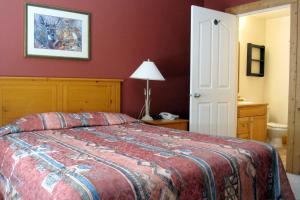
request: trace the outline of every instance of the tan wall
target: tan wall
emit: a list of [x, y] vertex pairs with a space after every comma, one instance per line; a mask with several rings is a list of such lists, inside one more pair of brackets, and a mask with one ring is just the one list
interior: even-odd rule
[[[239, 95], [249, 101], [258, 102], [260, 103], [265, 102], [269, 104], [269, 120], [278, 123], [287, 124], [288, 118], [288, 112], [289, 68], [289, 49], [290, 27], [290, 20], [289, 16], [266, 19], [267, 18], [258, 18], [250, 16], [240, 18], [239, 32], [240, 52]], [[252, 77], [246, 76], [247, 48], [247, 43], [252, 43], [266, 46], [265, 63], [265, 77]]]
[[269, 103], [269, 121], [273, 121], [279, 123], [287, 124], [288, 118], [288, 102], [289, 80], [289, 56], [290, 52], [289, 49], [290, 27], [290, 17], [283, 17], [270, 19], [266, 20], [266, 35], [265, 39], [266, 49], [266, 64], [265, 71], [264, 100]]
[[252, 43], [260, 45], [265, 45], [265, 24], [264, 20], [260, 20], [253, 17], [242, 17], [238, 20], [240, 21], [239, 26], [239, 31], [240, 53], [240, 62], [239, 85], [239, 95], [247, 100], [257, 102], [264, 102], [264, 78], [261, 78], [246, 76], [247, 62], [247, 43]]

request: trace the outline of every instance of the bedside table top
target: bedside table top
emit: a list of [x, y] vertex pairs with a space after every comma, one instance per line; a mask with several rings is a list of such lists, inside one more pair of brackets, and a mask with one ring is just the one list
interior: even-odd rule
[[186, 119], [182, 119], [168, 120], [163, 119], [161, 120], [144, 120], [142, 121], [148, 124], [155, 125], [171, 124], [182, 123], [187, 123], [190, 121]]

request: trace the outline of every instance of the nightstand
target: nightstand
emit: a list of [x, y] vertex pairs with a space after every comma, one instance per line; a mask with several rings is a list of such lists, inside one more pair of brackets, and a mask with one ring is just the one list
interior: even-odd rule
[[175, 129], [184, 130], [188, 131], [188, 126], [189, 120], [183, 119], [167, 120], [161, 119], [163, 120], [148, 120], [142, 121], [148, 124], [156, 126], [171, 128]]

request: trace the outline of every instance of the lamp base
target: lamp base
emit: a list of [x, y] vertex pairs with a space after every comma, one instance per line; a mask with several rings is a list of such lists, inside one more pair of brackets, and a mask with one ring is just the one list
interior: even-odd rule
[[147, 115], [146, 115], [141, 119], [146, 121], [150, 120], [154, 120], [153, 119], [151, 116]]

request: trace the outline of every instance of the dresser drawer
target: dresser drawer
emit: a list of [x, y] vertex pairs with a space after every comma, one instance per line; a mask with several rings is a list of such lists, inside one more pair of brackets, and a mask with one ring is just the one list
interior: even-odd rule
[[260, 106], [253, 106], [239, 107], [238, 110], [238, 117], [244, 117], [257, 116], [261, 116], [266, 115], [267, 111], [267, 106], [263, 105], [258, 105]]
[[180, 130], [184, 130], [186, 131], [188, 130], [188, 126], [189, 120], [183, 119], [176, 119], [174, 120], [144, 120], [145, 123], [148, 124], [163, 127], [176, 129]]
[[175, 123], [173, 124], [165, 124], [159, 125], [162, 127], [171, 128], [181, 130], [188, 130], [188, 126], [187, 123]]
[[242, 118], [238, 118], [237, 131], [238, 129], [238, 135], [245, 134], [249, 134], [250, 132], [250, 119], [249, 117], [246, 117]]

